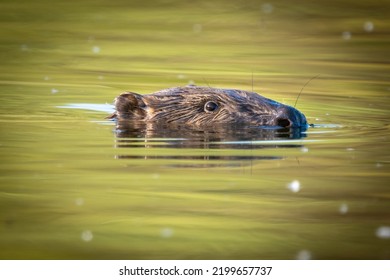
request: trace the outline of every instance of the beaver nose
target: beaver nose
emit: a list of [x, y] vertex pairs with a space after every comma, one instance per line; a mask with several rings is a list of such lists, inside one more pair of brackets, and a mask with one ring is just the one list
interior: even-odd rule
[[300, 112], [296, 109], [292, 107], [288, 106], [284, 106], [281, 108], [279, 108], [277, 115], [275, 119], [275, 125], [278, 126], [286, 128], [291, 127], [297, 128], [300, 127], [305, 127], [307, 126], [306, 117]]
[[276, 121], [276, 125], [282, 127], [291, 127], [291, 120], [284, 118], [277, 118]]

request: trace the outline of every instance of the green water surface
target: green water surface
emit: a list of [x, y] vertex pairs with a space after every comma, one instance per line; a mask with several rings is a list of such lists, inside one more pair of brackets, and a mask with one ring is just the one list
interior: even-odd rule
[[[149, 1], [101, 0], [89, 1], [1, 0], [0, 8], [0, 259], [390, 259], [390, 147], [389, 142], [390, 78], [390, 3], [386, 1], [284, 1], [185, 1], [171, 0]], [[252, 90], [292, 106], [304, 84], [318, 74], [304, 89], [296, 105], [316, 127], [309, 128], [304, 138], [281, 143], [252, 141], [249, 148], [241, 149], [226, 145], [195, 147], [168, 147], [164, 138], [119, 148], [114, 123], [103, 120], [107, 113], [94, 111], [58, 108], [71, 103], [109, 104], [120, 92], [128, 90], [142, 94], [190, 83], [207, 86]]]

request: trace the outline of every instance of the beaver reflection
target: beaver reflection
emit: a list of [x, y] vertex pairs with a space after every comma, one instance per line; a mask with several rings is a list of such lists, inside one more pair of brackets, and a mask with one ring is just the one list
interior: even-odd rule
[[166, 125], [159, 123], [149, 123], [134, 121], [117, 120], [115, 133], [118, 140], [123, 139], [131, 140], [142, 139], [152, 141], [155, 139], [164, 139], [168, 141], [171, 139], [181, 139], [186, 147], [202, 147], [206, 144], [213, 147], [213, 143], [233, 143], [237, 142], [239, 144], [230, 144], [235, 148], [247, 148], [244, 143], [251, 141], [259, 141], [274, 140], [276, 144], [277, 140], [299, 139], [305, 137], [304, 130], [297, 128], [273, 128], [273, 129], [254, 127], [244, 127], [237, 125], [229, 126], [215, 125], [211, 128], [202, 128], [195, 129], [192, 127], [188, 128], [187, 126], [178, 124], [173, 125], [171, 124]]
[[[249, 128], [244, 128], [236, 126], [225, 127], [216, 125], [213, 129], [189, 129], [184, 126], [176, 125], [175, 126], [141, 122], [122, 121], [117, 121], [116, 138], [116, 146], [122, 152], [117, 155], [117, 159], [157, 159], [180, 160], [195, 160], [198, 162], [190, 165], [192, 168], [194, 165], [203, 167], [220, 166], [240, 166], [245, 162], [250, 162], [254, 160], [267, 160], [282, 159], [281, 155], [262, 155], [257, 152], [249, 155], [243, 150], [253, 150], [283, 148], [301, 148], [301, 144], [294, 142], [290, 143], [289, 139], [298, 139], [303, 137], [300, 129], [289, 128], [271, 129], [264, 129], [255, 127]], [[190, 152], [195, 150], [197, 155], [183, 155], [183, 151]], [[163, 148], [165, 151], [164, 155], [153, 152]], [[188, 163], [177, 163], [173, 166], [188, 166]], [[217, 151], [222, 149], [229, 150], [227, 153], [221, 153]], [[140, 155], [139, 153], [140, 149], [144, 149], [144, 153]], [[239, 150], [243, 152], [233, 152]], [[206, 159], [208, 163], [204, 163]]]

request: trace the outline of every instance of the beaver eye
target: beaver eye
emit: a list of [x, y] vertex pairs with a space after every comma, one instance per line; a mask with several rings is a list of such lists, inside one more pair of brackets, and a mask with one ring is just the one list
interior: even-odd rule
[[212, 112], [216, 110], [218, 107], [218, 106], [215, 102], [211, 101], [208, 101], [204, 106], [204, 111], [208, 112]]

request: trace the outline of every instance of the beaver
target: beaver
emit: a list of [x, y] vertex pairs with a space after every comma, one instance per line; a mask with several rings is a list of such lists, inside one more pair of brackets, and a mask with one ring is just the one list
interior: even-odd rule
[[107, 118], [123, 121], [132, 121], [149, 123], [176, 124], [184, 125], [188, 127], [205, 128], [217, 125], [235, 125], [239, 127], [246, 126], [285, 128], [307, 128], [307, 124], [306, 117], [301, 112], [294, 108], [264, 97], [254, 92], [234, 89], [224, 89], [189, 85], [189, 86], [169, 88], [153, 93], [143, 95], [131, 92], [124, 92], [117, 97], [114, 102], [116, 111]]

